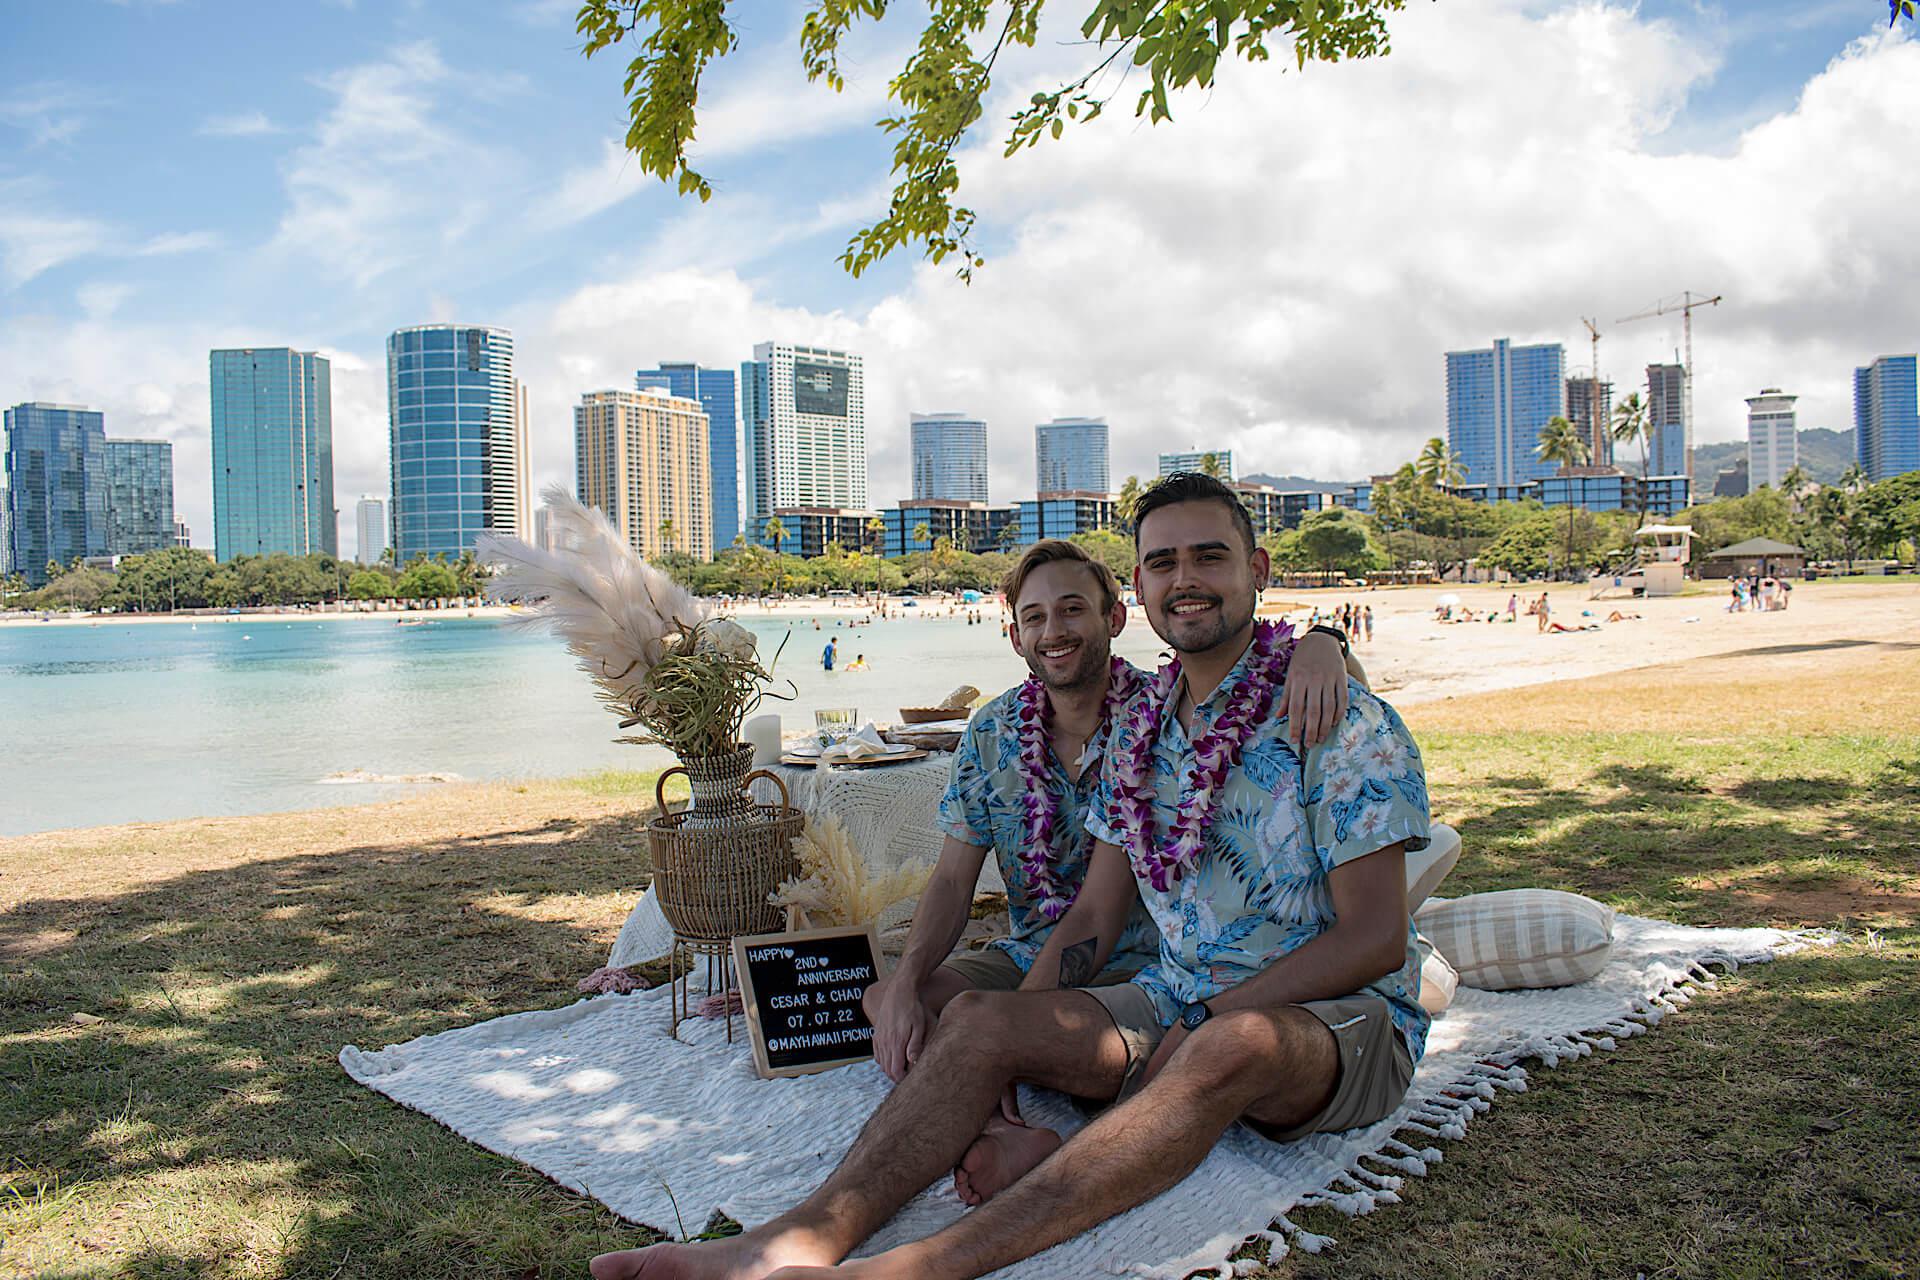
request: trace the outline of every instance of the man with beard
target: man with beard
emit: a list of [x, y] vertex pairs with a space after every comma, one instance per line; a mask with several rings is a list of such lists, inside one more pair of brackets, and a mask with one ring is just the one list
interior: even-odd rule
[[[916, 1061], [823, 1185], [793, 1210], [734, 1239], [663, 1245], [594, 1259], [598, 1280], [798, 1280], [810, 1276], [974, 1277], [1038, 1252], [1156, 1195], [1194, 1169], [1227, 1127], [1242, 1118], [1277, 1139], [1374, 1122], [1397, 1107], [1425, 1037], [1405, 897], [1403, 850], [1426, 844], [1425, 792], [1417, 753], [1392, 711], [1354, 686], [1333, 738], [1313, 749], [1295, 746], [1283, 682], [1294, 646], [1253, 618], [1269, 564], [1232, 492], [1208, 477], [1176, 476], [1149, 491], [1137, 516], [1135, 582], [1156, 632], [1181, 655], [1133, 699], [1112, 729], [1087, 827], [1096, 835], [1084, 878], [1014, 992], [961, 990], [951, 995]], [[836, 1269], [835, 1265], [918, 1192], [995, 1134], [981, 1132], [1016, 1081], [1116, 1104], [1030, 1170], [1024, 1146], [972, 1185], [983, 1205], [929, 1239]], [[1158, 959], [1129, 982], [1085, 989], [1119, 948], [1139, 899], [1159, 926]], [[1076, 667], [1071, 630], [1046, 620], [1025, 638], [1046, 674]]]
[[[892, 1080], [900, 1081], [918, 1058], [941, 1010], [962, 991], [1011, 991], [1018, 988], [1085, 877], [1089, 841], [1084, 826], [1113, 712], [1139, 691], [1148, 676], [1110, 650], [1128, 620], [1113, 572], [1071, 542], [1044, 539], [1027, 550], [1002, 585], [1013, 619], [1008, 638], [1031, 672], [1030, 679], [993, 699], [975, 714], [957, 751], [939, 817], [946, 840], [933, 877], [918, 904], [906, 950], [887, 976], [869, 988], [863, 1004], [875, 1029], [875, 1059]], [[1003, 1166], [1031, 1167], [1060, 1144], [1056, 1133], [1022, 1124], [1009, 1095], [955, 1170], [956, 1191], [972, 1204], [1009, 1180]], [[1302, 709], [1292, 719], [1317, 743], [1346, 707], [1346, 672], [1337, 640], [1317, 634], [1303, 643], [1291, 691]], [[950, 955], [969, 919], [974, 887], [991, 848], [1008, 891], [1008, 935], [979, 950]], [[1135, 906], [1105, 968], [1070, 985], [1101, 986], [1126, 982], [1157, 954], [1157, 937], [1143, 910]]]

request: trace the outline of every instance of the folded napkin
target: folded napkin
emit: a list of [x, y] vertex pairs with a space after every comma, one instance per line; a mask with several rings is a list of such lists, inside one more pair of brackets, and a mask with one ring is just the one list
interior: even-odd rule
[[886, 742], [874, 722], [867, 722], [841, 742], [828, 747], [822, 752], [821, 759], [824, 763], [873, 759], [900, 753], [903, 749]]

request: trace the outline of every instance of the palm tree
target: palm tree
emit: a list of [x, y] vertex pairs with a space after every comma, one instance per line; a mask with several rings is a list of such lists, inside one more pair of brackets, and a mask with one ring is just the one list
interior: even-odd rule
[[1437, 489], [1450, 489], [1465, 479], [1467, 471], [1458, 452], [1451, 449], [1443, 438], [1437, 436], [1429, 439], [1414, 463], [1415, 474], [1430, 487]]
[[676, 549], [677, 529], [674, 521], [670, 516], [660, 522], [657, 531], [662, 543], [662, 553], [669, 552]]
[[1016, 512], [1016, 516], [1003, 522], [997, 534], [997, 541], [1000, 551], [1008, 554], [1017, 543], [1020, 535], [1020, 531]]
[[1221, 462], [1217, 453], [1210, 451], [1202, 455], [1199, 466], [1201, 474], [1217, 479], [1221, 478], [1223, 469]]
[[1132, 533], [1134, 512], [1142, 493], [1142, 486], [1138, 477], [1131, 475], [1126, 478], [1121, 487], [1115, 505], [1115, 519], [1123, 532]]
[[1856, 495], [1869, 487], [1870, 481], [1867, 472], [1861, 464], [1856, 461], [1848, 466], [1838, 479], [1838, 487], [1850, 495]]
[[[1542, 460], [1559, 464], [1562, 475], [1570, 475], [1572, 468], [1585, 464], [1590, 456], [1588, 444], [1577, 428], [1564, 416], [1554, 415], [1541, 431], [1536, 451]], [[1578, 504], [1572, 501], [1572, 489], [1569, 485], [1568, 500], [1568, 524], [1566, 569], [1571, 578], [1574, 518]]]
[[1615, 443], [1630, 444], [1639, 441], [1642, 457], [1639, 514], [1639, 523], [1644, 524], [1646, 516], [1646, 478], [1650, 471], [1649, 447], [1651, 430], [1646, 405], [1639, 392], [1634, 391], [1614, 407], [1611, 435]]
[[1804, 501], [1820, 488], [1803, 466], [1796, 464], [1781, 479], [1780, 490], [1789, 500], [1792, 514], [1796, 516], [1802, 514]]
[[783, 522], [776, 516], [769, 516], [762, 525], [762, 539], [772, 541], [774, 551], [773, 584], [775, 591], [779, 589], [781, 578], [780, 557], [783, 553], [784, 541], [788, 535]]
[[883, 558], [880, 545], [886, 531], [886, 521], [877, 513], [869, 518], [865, 525], [865, 531], [868, 536], [868, 552], [874, 559], [874, 592], [879, 593], [882, 572], [881, 565]]

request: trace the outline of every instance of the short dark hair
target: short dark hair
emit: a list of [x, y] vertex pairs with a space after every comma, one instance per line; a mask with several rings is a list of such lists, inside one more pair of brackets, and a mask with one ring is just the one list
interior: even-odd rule
[[1093, 577], [1102, 611], [1110, 610], [1118, 598], [1118, 585], [1114, 574], [1105, 563], [1094, 558], [1082, 547], [1062, 540], [1043, 539], [1030, 547], [1003, 579], [1002, 588], [1007, 607], [1017, 610], [1019, 595], [1028, 576], [1042, 565], [1062, 562], [1082, 564]]
[[1217, 478], [1196, 472], [1175, 472], [1164, 477], [1140, 495], [1131, 512], [1136, 555], [1139, 551], [1141, 532], [1147, 516], [1158, 509], [1187, 502], [1217, 502], [1228, 509], [1250, 552], [1258, 546], [1250, 515], [1239, 498], [1229, 486]]

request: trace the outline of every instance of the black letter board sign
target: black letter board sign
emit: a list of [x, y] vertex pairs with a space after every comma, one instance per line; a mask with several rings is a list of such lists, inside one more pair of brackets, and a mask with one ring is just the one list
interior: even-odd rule
[[734, 938], [732, 945], [757, 1072], [764, 1078], [800, 1075], [871, 1059], [873, 1031], [861, 1005], [865, 990], [880, 977], [878, 936], [871, 925]]

